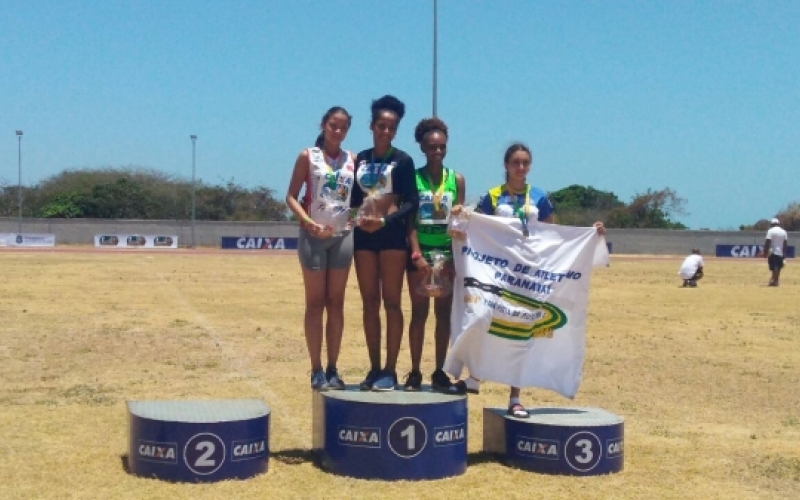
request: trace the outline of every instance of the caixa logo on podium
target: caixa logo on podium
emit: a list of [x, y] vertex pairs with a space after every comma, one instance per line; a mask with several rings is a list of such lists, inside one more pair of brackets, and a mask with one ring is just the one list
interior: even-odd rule
[[520, 455], [528, 456], [539, 459], [558, 460], [561, 455], [560, 451], [561, 445], [560, 441], [554, 440], [541, 439], [524, 436], [518, 436], [516, 443], [516, 452]]
[[381, 437], [380, 428], [367, 428], [347, 426], [339, 426], [338, 441], [341, 446], [348, 446], [374, 448], [381, 448]]
[[169, 464], [177, 464], [177, 443], [148, 441], [144, 440], [139, 440], [138, 452], [140, 460]]

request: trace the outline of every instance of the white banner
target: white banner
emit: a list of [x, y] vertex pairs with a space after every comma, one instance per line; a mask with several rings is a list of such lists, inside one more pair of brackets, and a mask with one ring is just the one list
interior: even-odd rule
[[177, 235], [152, 235], [130, 234], [103, 234], [94, 236], [94, 247], [131, 248], [178, 248], [178, 239]]
[[2, 233], [0, 236], [0, 246], [36, 247], [51, 247], [55, 246], [55, 234], [15, 233]]
[[451, 329], [451, 346], [444, 369], [457, 376], [465, 366], [474, 377], [518, 387], [535, 386], [553, 390], [572, 399], [580, 384], [585, 347], [585, 328], [591, 267], [608, 265], [609, 256], [605, 240], [594, 228], [582, 228], [540, 223], [529, 223], [530, 236], [523, 237], [519, 220], [473, 214], [463, 240], [454, 240], [454, 255], [457, 278], [454, 290]]

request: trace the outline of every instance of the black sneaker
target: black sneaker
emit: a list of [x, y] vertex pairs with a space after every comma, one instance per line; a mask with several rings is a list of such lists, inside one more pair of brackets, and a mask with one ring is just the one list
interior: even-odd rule
[[422, 381], [422, 375], [419, 371], [413, 370], [407, 374], [405, 382], [403, 388], [404, 391], [412, 392], [419, 391], [421, 387]]
[[450, 379], [444, 371], [440, 370], [436, 370], [431, 376], [431, 387], [434, 391], [439, 392], [451, 393], [453, 390], [453, 384]]
[[311, 386], [312, 390], [320, 391], [324, 391], [328, 389], [326, 377], [324, 371], [320, 369], [321, 370], [312, 371], [311, 378]]
[[375, 382], [381, 375], [381, 370], [372, 368], [368, 373], [365, 379], [360, 383], [359, 388], [363, 391], [367, 391], [371, 390]]
[[327, 381], [327, 385], [328, 389], [335, 390], [345, 390], [345, 383], [338, 373], [337, 369], [334, 367], [328, 367], [325, 373], [325, 377]]

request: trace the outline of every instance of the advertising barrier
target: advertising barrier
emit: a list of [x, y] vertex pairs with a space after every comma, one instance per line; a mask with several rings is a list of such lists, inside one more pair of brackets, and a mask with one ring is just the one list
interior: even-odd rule
[[[763, 245], [754, 245], [750, 244], [736, 245], [729, 245], [716, 245], [716, 257], [722, 257], [745, 258], [760, 257], [764, 257], [763, 253], [764, 249]], [[795, 246], [788, 246], [785, 257], [790, 258], [795, 258]]]
[[127, 248], [178, 248], [178, 235], [152, 235], [130, 234], [102, 234], [94, 236], [94, 247]]
[[283, 238], [273, 237], [255, 237], [246, 236], [242, 237], [221, 237], [221, 249], [239, 249], [262, 250], [296, 250], [298, 247], [298, 237]]
[[51, 247], [55, 246], [55, 234], [49, 234], [17, 233], [0, 233], [0, 246], [31, 247]]

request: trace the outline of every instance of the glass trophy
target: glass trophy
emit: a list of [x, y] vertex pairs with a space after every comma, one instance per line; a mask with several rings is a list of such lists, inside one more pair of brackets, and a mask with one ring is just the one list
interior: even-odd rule
[[441, 251], [433, 251], [430, 253], [431, 265], [431, 271], [429, 276], [418, 286], [417, 292], [422, 295], [435, 298], [449, 295], [452, 291], [452, 278], [445, 268], [449, 260]]
[[365, 218], [376, 218], [381, 216], [381, 212], [379, 202], [381, 195], [380, 193], [370, 193], [363, 201], [356, 214], [356, 224], [359, 225]]

